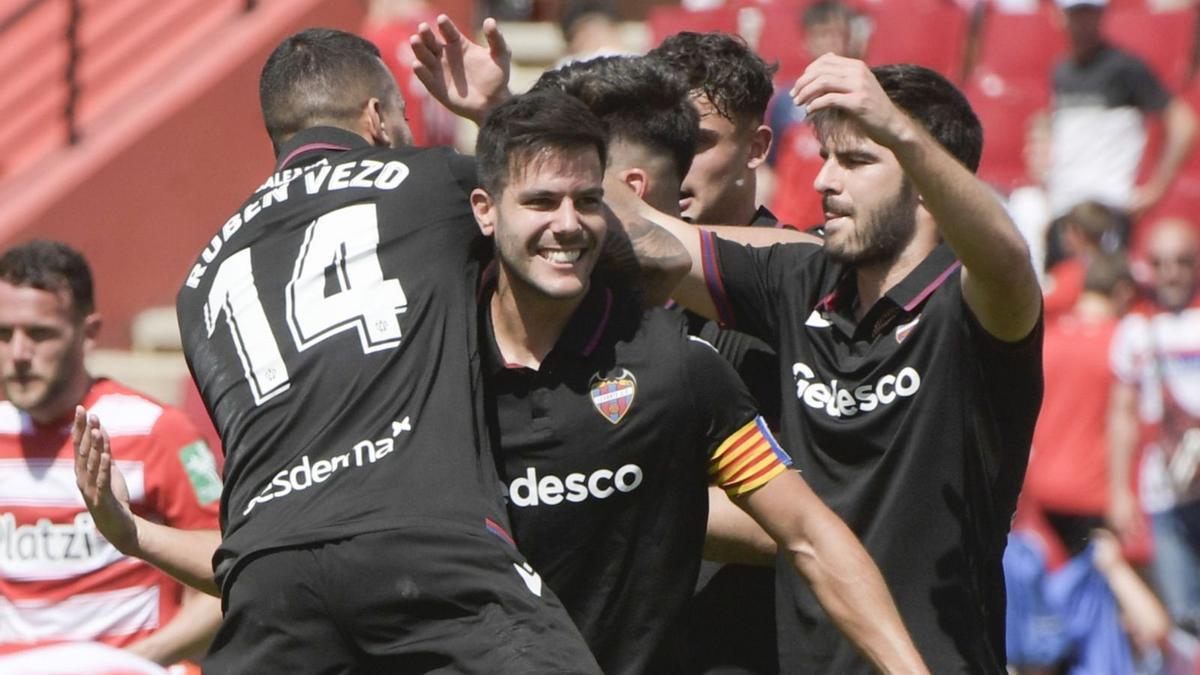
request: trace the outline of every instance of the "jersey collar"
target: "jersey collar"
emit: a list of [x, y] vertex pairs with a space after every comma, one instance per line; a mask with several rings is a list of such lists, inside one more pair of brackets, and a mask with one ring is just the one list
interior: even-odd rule
[[907, 312], [913, 312], [962, 265], [946, 243], [941, 243], [911, 272], [899, 283], [887, 292], [886, 296], [895, 304]]
[[[584, 299], [577, 308], [545, 361], [550, 361], [558, 355], [589, 357], [599, 345], [608, 327], [613, 314], [615, 299], [612, 289], [593, 279]], [[496, 287], [497, 273], [497, 263], [493, 261], [482, 273], [480, 291], [477, 296], [480, 315], [480, 324], [483, 330], [483, 350], [487, 372], [494, 373], [507, 368], [520, 368], [505, 363], [496, 341], [490, 309], [490, 301]]]
[[753, 227], [768, 227], [775, 228], [780, 227], [778, 219], [771, 211], [761, 204], [748, 224]]
[[370, 147], [369, 143], [358, 134], [336, 127], [319, 126], [306, 129], [297, 133], [282, 145], [277, 156], [276, 172], [291, 165], [311, 161], [310, 156], [320, 156], [330, 153]]
[[948, 245], [941, 243], [902, 280], [881, 297], [859, 323], [853, 320], [853, 303], [857, 295], [856, 280], [852, 266], [845, 266], [839, 275], [834, 289], [818, 301], [816, 308], [826, 314], [838, 328], [848, 335], [860, 339], [872, 339], [889, 330], [898, 321], [918, 312], [921, 306], [961, 265]]

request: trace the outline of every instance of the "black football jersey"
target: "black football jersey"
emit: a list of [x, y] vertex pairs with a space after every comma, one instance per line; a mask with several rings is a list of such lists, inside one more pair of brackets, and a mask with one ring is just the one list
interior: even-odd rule
[[482, 346], [488, 377], [490, 418], [499, 438], [498, 460], [505, 480], [510, 518], [518, 546], [562, 601], [606, 673], [617, 675], [674, 673], [682, 638], [680, 620], [695, 585], [705, 535], [711, 458], [734, 439], [753, 438], [765, 455], [778, 452], [776, 466], [791, 462], [773, 442], [746, 389], [732, 368], [710, 345], [687, 336], [679, 314], [660, 309], [642, 310], [636, 301], [595, 284], [538, 370], [506, 365], [489, 331]]
[[[917, 647], [933, 672], [1004, 672], [1005, 596], [1001, 558], [1027, 461], [1042, 391], [1040, 322], [1027, 338], [1011, 344], [994, 338], [979, 324], [962, 297], [960, 265], [947, 245], [940, 245], [857, 321], [852, 313], [857, 291], [853, 269], [831, 260], [819, 246], [798, 243], [753, 249], [709, 236], [704, 237], [705, 267], [718, 273], [708, 279], [715, 304], [725, 323], [763, 338], [780, 353], [781, 436], [810, 486], [855, 531], [882, 571]], [[872, 672], [868, 664], [826, 618], [806, 584], [781, 560], [778, 568], [780, 672]]]
[[444, 149], [381, 149], [341, 129], [319, 128], [302, 131], [281, 150], [277, 170], [214, 235], [194, 265], [176, 301], [187, 361], [222, 439], [227, 457], [221, 511], [223, 542], [213, 561], [221, 580], [249, 553], [274, 547], [315, 542], [408, 525], [481, 529], [487, 519], [506, 525], [483, 421], [474, 295], [480, 260], [489, 248], [474, 222], [467, 198], [476, 181], [473, 160]]

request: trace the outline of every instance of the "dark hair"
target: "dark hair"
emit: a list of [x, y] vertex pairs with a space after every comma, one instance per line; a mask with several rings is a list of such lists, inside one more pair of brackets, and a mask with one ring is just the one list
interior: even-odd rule
[[[893, 64], [871, 68], [872, 72], [891, 101], [923, 126], [937, 142], [974, 173], [978, 168], [982, 152], [983, 138], [982, 126], [966, 98], [956, 87], [940, 74], [928, 68], [911, 64]], [[841, 110], [827, 108], [813, 113], [812, 120], [819, 136], [824, 137], [849, 119]]]
[[481, 127], [476, 144], [476, 155], [480, 185], [497, 199], [510, 178], [529, 164], [530, 160], [543, 151], [592, 147], [597, 150], [602, 168], [607, 164], [607, 126], [577, 99], [553, 90], [526, 93], [512, 98], [490, 111]]
[[696, 150], [699, 120], [695, 106], [689, 101], [687, 84], [660, 61], [638, 56], [611, 56], [573, 63], [543, 74], [533, 87], [533, 91], [557, 90], [578, 99], [608, 126], [610, 139], [622, 139], [638, 143], [670, 156], [681, 179], [687, 174]]
[[839, 0], [819, 0], [803, 10], [801, 22], [805, 28], [809, 28], [836, 20], [848, 21], [854, 18], [854, 12]]
[[36, 240], [9, 249], [0, 256], [0, 280], [15, 286], [32, 288], [52, 292], [69, 291], [72, 308], [77, 317], [83, 317], [93, 312], [95, 307], [92, 276], [89, 266], [81, 254], [63, 243], [49, 240]]
[[1096, 252], [1088, 258], [1085, 270], [1084, 283], [1084, 290], [1090, 291], [1110, 296], [1121, 283], [1133, 285], [1133, 278], [1123, 250], [1112, 253]]
[[1121, 232], [1127, 231], [1128, 227], [1123, 213], [1098, 201], [1091, 200], [1080, 203], [1071, 208], [1064, 216], [1061, 225], [1062, 229], [1071, 228], [1093, 244], [1098, 247], [1102, 246], [1106, 239], [1117, 240]]
[[276, 149], [292, 134], [319, 124], [345, 125], [357, 117], [368, 100], [373, 97], [386, 101], [397, 95], [398, 85], [381, 59], [379, 49], [370, 42], [352, 33], [330, 29], [308, 29], [285, 38], [270, 55], [263, 68], [260, 79], [260, 100], [266, 128]]
[[569, 42], [573, 37], [578, 23], [583, 19], [590, 16], [597, 16], [602, 17], [613, 23], [620, 21], [620, 15], [610, 0], [568, 0], [560, 15], [559, 26], [564, 38]]
[[720, 32], [697, 33], [693, 32], [680, 32], [667, 38], [647, 55], [665, 62], [670, 69], [683, 75], [690, 90], [699, 91], [707, 97], [719, 114], [735, 123], [743, 121], [761, 124], [774, 91], [772, 79], [777, 66], [767, 64], [738, 36]]

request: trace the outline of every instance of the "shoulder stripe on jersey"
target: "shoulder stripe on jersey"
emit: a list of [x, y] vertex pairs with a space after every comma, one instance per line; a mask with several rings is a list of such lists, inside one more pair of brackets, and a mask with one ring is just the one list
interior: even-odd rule
[[159, 592], [156, 586], [142, 588], [134, 587], [103, 593], [81, 594], [59, 603], [48, 603], [40, 601], [12, 601], [0, 597], [0, 614], [5, 620], [0, 622], [0, 643], [33, 642], [56, 640], [76, 641], [93, 640], [106, 636], [128, 635], [158, 627]]
[[919, 293], [908, 303], [904, 307], [905, 311], [912, 312], [918, 306], [943, 283], [956, 270], [961, 266], [961, 262], [956, 260], [924, 289]]
[[708, 470], [713, 483], [723, 488], [732, 496], [745, 494], [765, 484], [783, 472], [791, 463], [791, 458], [779, 447], [762, 417], [756, 417], [723, 442], [711, 456]]
[[163, 407], [140, 396], [125, 394], [109, 394], [99, 398], [88, 411], [96, 415], [104, 428], [111, 437], [145, 435], [149, 434], [163, 412]]
[[605, 298], [605, 306], [604, 313], [598, 322], [596, 330], [594, 334], [587, 344], [582, 352], [584, 356], [590, 356], [599, 344], [606, 330], [610, 317], [613, 304], [613, 292], [608, 288], [604, 288]]
[[706, 285], [718, 315], [719, 322], [722, 327], [734, 327], [734, 317], [731, 305], [719, 271], [716, 249], [715, 235], [709, 231], [701, 229], [699, 233], [701, 243], [702, 265]]

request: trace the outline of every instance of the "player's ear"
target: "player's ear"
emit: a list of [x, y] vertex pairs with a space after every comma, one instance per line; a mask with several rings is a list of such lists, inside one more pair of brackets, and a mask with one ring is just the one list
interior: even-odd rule
[[639, 198], [644, 199], [650, 188], [650, 182], [649, 177], [643, 169], [637, 168], [623, 170], [619, 175], [620, 180], [628, 185], [635, 193]]
[[766, 161], [769, 152], [773, 141], [773, 134], [769, 126], [765, 125], [760, 125], [752, 131], [747, 162], [748, 169], [756, 169]]
[[94, 312], [84, 317], [82, 324], [82, 331], [84, 339], [84, 349], [88, 351], [92, 349], [99, 334], [102, 324], [102, 316], [98, 313]]
[[383, 104], [378, 98], [372, 97], [365, 104], [359, 119], [360, 133], [376, 147], [391, 147], [391, 133], [388, 129], [382, 108]]
[[496, 206], [490, 194], [482, 188], [475, 188], [470, 195], [470, 203], [477, 223], [482, 233], [486, 236], [492, 236], [495, 228], [496, 212]]

